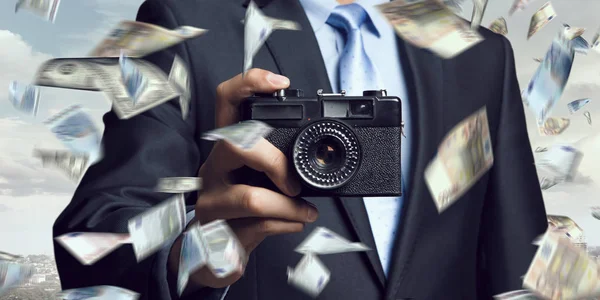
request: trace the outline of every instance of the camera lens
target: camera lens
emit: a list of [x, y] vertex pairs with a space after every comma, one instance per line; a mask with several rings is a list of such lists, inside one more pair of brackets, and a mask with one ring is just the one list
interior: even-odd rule
[[346, 184], [355, 173], [358, 168], [360, 161], [360, 150], [357, 137], [351, 128], [339, 121], [327, 119], [314, 122], [301, 129], [294, 143], [293, 158], [294, 167], [302, 179], [309, 185], [318, 189], [333, 189], [338, 188]]

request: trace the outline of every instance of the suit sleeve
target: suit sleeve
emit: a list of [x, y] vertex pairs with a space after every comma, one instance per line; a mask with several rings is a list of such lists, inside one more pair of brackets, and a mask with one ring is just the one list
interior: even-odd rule
[[[53, 230], [54, 237], [71, 232], [95, 232], [128, 233], [127, 224], [129, 219], [146, 211], [172, 195], [153, 192], [159, 178], [181, 176], [196, 176], [201, 162], [200, 150], [194, 140], [197, 122], [196, 113], [197, 93], [194, 89], [195, 84], [193, 71], [190, 67], [191, 105], [187, 119], [183, 121], [178, 98], [172, 100], [127, 120], [119, 120], [112, 110], [103, 117], [105, 128], [103, 139], [104, 155], [102, 160], [90, 167], [80, 183], [70, 203], [55, 222]], [[161, 250], [142, 262], [137, 262], [131, 245], [124, 245], [91, 266], [83, 266], [58, 244], [54, 243], [56, 261], [63, 289], [102, 285], [118, 286], [140, 293], [140, 300], [169, 300], [178, 298], [174, 292], [175, 283], [167, 271], [167, 259], [173, 240]], [[166, 6], [150, 0], [142, 5], [138, 14], [138, 20], [169, 28], [177, 27], [177, 23]], [[182, 43], [144, 58], [156, 65], [168, 75], [175, 55], [180, 56], [187, 65], [191, 66], [186, 44]], [[219, 299], [223, 290], [201, 290], [202, 295], [195, 295], [194, 299]], [[197, 194], [189, 194], [186, 203], [194, 204]]]
[[528, 136], [523, 106], [516, 74], [513, 50], [508, 40], [502, 36], [505, 56], [502, 100], [496, 138], [494, 145], [494, 165], [490, 171], [489, 183], [481, 220], [478, 271], [478, 299], [491, 299], [493, 295], [512, 290], [522, 289], [522, 280], [537, 249], [531, 242], [538, 236], [544, 233], [547, 227], [545, 208]]

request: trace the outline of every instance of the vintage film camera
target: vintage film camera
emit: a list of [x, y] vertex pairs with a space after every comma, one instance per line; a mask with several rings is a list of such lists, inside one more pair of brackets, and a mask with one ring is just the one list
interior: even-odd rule
[[[303, 90], [287, 89], [271, 94], [256, 94], [242, 102], [240, 110], [242, 120], [259, 120], [268, 124], [275, 129], [265, 138], [285, 154], [291, 170], [297, 174], [303, 185], [300, 197], [349, 196], [401, 196], [401, 138], [402, 134], [401, 103], [398, 97], [388, 96], [385, 90], [363, 92], [363, 96], [346, 96], [344, 91], [340, 94], [324, 94], [320, 89], [315, 97], [304, 97]], [[236, 181], [251, 185], [264, 187], [277, 191], [277, 187], [262, 173], [244, 167], [235, 173]]]

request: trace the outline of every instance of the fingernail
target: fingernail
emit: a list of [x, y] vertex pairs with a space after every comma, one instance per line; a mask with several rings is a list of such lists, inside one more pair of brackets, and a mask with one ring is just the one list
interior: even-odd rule
[[276, 86], [287, 86], [290, 84], [290, 80], [287, 77], [280, 75], [272, 73], [271, 73], [267, 75], [267, 80]]
[[308, 206], [309, 204], [307, 218], [308, 222], [313, 222], [317, 219], [318, 215], [318, 211], [314, 205], [313, 203], [307, 202]]
[[297, 196], [301, 191], [301, 186], [298, 182], [294, 180], [290, 180], [287, 184], [288, 190], [291, 194], [290, 196]]

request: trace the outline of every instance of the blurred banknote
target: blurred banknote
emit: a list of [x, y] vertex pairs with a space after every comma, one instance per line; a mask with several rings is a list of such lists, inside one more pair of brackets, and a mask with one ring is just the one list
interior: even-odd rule
[[539, 63], [541, 63], [543, 60], [543, 58], [533, 58], [533, 60]]
[[523, 10], [534, 0], [514, 0], [513, 4], [508, 13], [511, 17], [514, 12]]
[[190, 275], [200, 269], [207, 264], [208, 256], [208, 243], [204, 237], [203, 231], [200, 224], [197, 222], [189, 228], [184, 234], [180, 257], [177, 286], [179, 296], [181, 296], [188, 282]]
[[543, 299], [538, 298], [534, 293], [528, 290], [515, 290], [517, 291], [512, 291], [497, 295], [493, 296], [495, 300], [541, 300]]
[[476, 30], [479, 26], [480, 25], [487, 6], [488, 0], [473, 0], [473, 11], [471, 21], [471, 29], [472, 29]]
[[313, 254], [317, 255], [342, 253], [346, 252], [367, 251], [371, 249], [361, 243], [356, 242], [354, 243], [349, 241], [328, 229], [324, 227], [316, 227], [313, 231], [294, 251], [304, 254]]
[[[577, 27], [573, 27], [565, 23], [563, 23], [563, 34], [568, 40], [572, 40], [576, 38], [581, 36], [585, 31], [585, 28]], [[586, 44], [588, 43], [584, 40]]]
[[156, 190], [163, 193], [177, 193], [175, 194], [183, 193], [200, 190], [202, 189], [202, 178], [194, 177], [171, 177], [167, 178], [163, 178], [159, 179]]
[[189, 74], [185, 63], [179, 56], [175, 56], [169, 75], [168, 80], [172, 86], [176, 87], [179, 91], [180, 95], [180, 105], [182, 113], [182, 118], [185, 119], [187, 118], [189, 111], [190, 104], [191, 98], [191, 90]]
[[490, 24], [489, 29], [494, 32], [498, 34], [505, 35], [509, 34], [508, 33], [507, 25], [506, 21], [503, 17], [499, 17], [501, 18], [496, 19]]
[[81, 106], [77, 105], [72, 105], [61, 111], [48, 119], [44, 123], [59, 140], [72, 152], [76, 154], [84, 154], [89, 155], [89, 162], [93, 163], [99, 160], [102, 152], [101, 145], [101, 133], [93, 123], [90, 116], [82, 110]]
[[41, 159], [43, 167], [50, 167], [59, 170], [66, 175], [70, 179], [75, 182], [79, 182], [83, 175], [89, 165], [89, 154], [78, 154], [70, 152], [71, 151], [60, 150], [35, 149], [33, 155], [38, 158]]
[[9, 87], [9, 99], [14, 107], [18, 110], [33, 116], [37, 114], [39, 103], [39, 88], [35, 86], [31, 85], [26, 85], [20, 84], [15, 81], [11, 81]]
[[317, 256], [310, 254], [306, 254], [301, 260], [295, 268], [288, 267], [287, 271], [288, 279], [288, 283], [294, 286], [314, 298], [315, 298], [321, 293], [328, 283], [331, 275], [329, 270], [325, 266], [318, 258]]
[[187, 26], [183, 26], [170, 30], [164, 28], [156, 25], [140, 22], [130, 21], [121, 21], [110, 33], [89, 55], [91, 57], [119, 57], [122, 50], [127, 57], [141, 57], [160, 50], [167, 48], [184, 41], [204, 34], [208, 30]]
[[268, 135], [272, 131], [272, 127], [271, 127], [265, 123], [255, 120], [249, 120], [234, 124], [226, 127], [220, 128], [204, 133], [202, 138], [206, 140], [215, 141], [223, 139], [242, 149], [250, 149], [262, 138]]
[[439, 212], [443, 211], [460, 197], [493, 165], [494, 160], [491, 143], [486, 108], [483, 107], [455, 126], [446, 136], [440, 145], [436, 156], [425, 169], [425, 180]]
[[544, 168], [552, 173], [555, 177], [564, 179], [570, 182], [575, 176], [583, 157], [583, 153], [574, 147], [567, 145], [553, 145], [535, 162], [536, 166], [540, 168]]
[[591, 48], [592, 49], [598, 51], [600, 51], [600, 32], [597, 32], [594, 36], [592, 41]]
[[465, 21], [456, 15], [442, 3], [436, 0], [422, 0], [418, 1], [410, 0], [398, 0], [376, 6], [394, 28], [398, 35], [406, 41], [420, 48], [426, 48], [443, 58], [451, 58], [459, 54], [478, 43], [483, 41], [483, 37], [476, 31], [471, 29]]
[[541, 190], [546, 190], [553, 186], [554, 186], [559, 183], [561, 181], [553, 177], [552, 178], [546, 177], [541, 177], [540, 180], [540, 186]]
[[593, 217], [599, 220], [600, 220], [600, 206], [594, 206], [589, 209], [591, 209], [591, 213]]
[[581, 99], [575, 100], [567, 104], [569, 111], [571, 114], [577, 111], [587, 104], [591, 101], [590, 98], [585, 98]]
[[557, 16], [550, 2], [547, 2], [533, 15], [531, 19], [528, 33], [527, 38], [528, 39], [545, 26], [553, 19]]
[[102, 233], [87, 232], [76, 232], [65, 234], [55, 238], [55, 240], [83, 265], [91, 265], [107, 255], [121, 245], [129, 242], [129, 234]]
[[166, 75], [162, 70], [151, 63], [141, 59], [132, 58], [128, 59], [143, 75], [148, 82], [148, 86], [138, 98], [137, 103], [133, 103], [129, 94], [121, 79], [121, 69], [118, 58], [60, 58], [47, 61], [39, 68], [35, 78], [35, 85], [63, 88], [97, 91], [103, 91], [111, 102], [115, 112], [120, 119], [128, 119], [178, 96], [179, 92], [169, 82]]
[[553, 136], [558, 135], [565, 131], [569, 126], [571, 121], [567, 118], [560, 117], [548, 117], [545, 122], [543, 126], [538, 126], [538, 131], [541, 136]]
[[6, 252], [0, 251], [0, 261], [14, 261], [20, 258], [22, 258], [22, 256], [11, 254]]
[[60, 292], [57, 296], [59, 299], [68, 300], [134, 300], [139, 299], [139, 294], [119, 287], [111, 286], [94, 286], [92, 287], [88, 287], [76, 289], [65, 290]]
[[585, 116], [589, 125], [592, 125], [592, 121], [590, 112], [589, 111], [585, 111], [583, 115]]
[[218, 278], [224, 278], [232, 274], [237, 271], [243, 271], [246, 263], [246, 254], [236, 235], [224, 220], [217, 220], [201, 226], [207, 248], [208, 255], [207, 264], [213, 273]]
[[573, 47], [576, 52], [584, 54], [587, 54], [590, 48], [590, 46], [588, 42], [581, 36], [579, 36], [572, 39], [572, 41]]
[[599, 270], [598, 266], [594, 260], [587, 255], [584, 250], [578, 248], [567, 239], [559, 235], [549, 232], [544, 235], [541, 241], [537, 251], [524, 278], [523, 286], [534, 291], [538, 294], [545, 298], [553, 300], [566, 299], [580, 299], [586, 297], [594, 297], [600, 295], [600, 278], [598, 274]]
[[538, 67], [535, 74], [530, 81], [522, 96], [525, 103], [535, 115], [538, 127], [542, 126], [550, 115], [553, 108], [561, 96], [571, 71], [574, 57], [574, 52], [571, 42], [559, 34], [553, 41], [543, 60]]
[[0, 261], [0, 297], [9, 290], [18, 286], [25, 283], [32, 276], [34, 272], [34, 268], [30, 266], [12, 262], [8, 261]]
[[121, 51], [121, 55], [119, 58], [119, 62], [121, 74], [121, 79], [127, 93], [135, 106], [141, 97], [141, 95], [145, 93], [148, 87], [148, 81], [133, 62], [123, 54], [125, 53]]
[[185, 206], [183, 194], [178, 194], [153, 207], [128, 221], [128, 227], [131, 238], [131, 242], [138, 262], [141, 261], [160, 249], [166, 243], [174, 239], [182, 232], [185, 225]]
[[254, 2], [255, 1], [250, 1], [246, 13], [244, 21], [244, 60], [243, 73], [245, 74], [252, 66], [252, 62], [254, 57], [267, 39], [274, 30], [299, 30], [301, 29], [299, 24], [292, 21], [277, 19], [264, 15], [262, 12]]
[[538, 152], [544, 152], [548, 151], [548, 148], [546, 147], [537, 147], [535, 150], [536, 154]]
[[42, 17], [48, 21], [54, 23], [58, 10], [60, 0], [18, 0], [15, 7], [15, 13], [22, 9], [29, 11], [33, 13]]
[[565, 234], [569, 239], [576, 240], [582, 237], [584, 233], [581, 227], [570, 218], [566, 216], [556, 215], [547, 215], [548, 226], [549, 232], [556, 231], [559, 229], [564, 229]]

